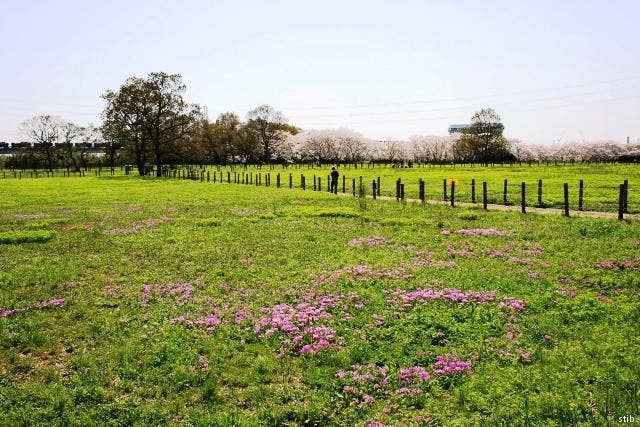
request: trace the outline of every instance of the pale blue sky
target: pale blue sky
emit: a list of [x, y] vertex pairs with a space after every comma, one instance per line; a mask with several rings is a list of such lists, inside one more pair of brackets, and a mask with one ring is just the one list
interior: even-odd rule
[[34, 115], [48, 113], [81, 123], [98, 122], [104, 89], [117, 89], [128, 76], [158, 71], [181, 73], [188, 88], [188, 100], [207, 106], [210, 118], [224, 111], [236, 111], [242, 118], [249, 109], [265, 102], [282, 111], [292, 123], [303, 128], [349, 127], [373, 138], [406, 138], [414, 134], [445, 134], [449, 123], [465, 123], [476, 109], [493, 106], [503, 118], [506, 134], [532, 144], [607, 139], [636, 141], [640, 135], [640, 0], [582, 1], [274, 1], [30, 1], [0, 0], [0, 141], [18, 140], [18, 123]]

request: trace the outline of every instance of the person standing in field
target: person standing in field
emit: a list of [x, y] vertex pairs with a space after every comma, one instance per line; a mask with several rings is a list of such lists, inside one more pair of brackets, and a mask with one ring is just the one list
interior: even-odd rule
[[330, 191], [335, 194], [337, 194], [338, 183], [339, 173], [334, 166], [333, 168], [332, 166], [331, 177], [331, 182]]

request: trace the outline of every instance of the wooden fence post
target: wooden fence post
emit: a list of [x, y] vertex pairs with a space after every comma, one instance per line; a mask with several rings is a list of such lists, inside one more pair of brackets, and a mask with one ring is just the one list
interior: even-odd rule
[[583, 193], [584, 183], [582, 179], [580, 179], [579, 182], [579, 189], [578, 206], [578, 210], [581, 211], [583, 210]]
[[624, 181], [624, 213], [628, 213], [628, 181], [626, 178]]
[[543, 184], [542, 179], [539, 179], [538, 182], [538, 207], [543, 207], [542, 196]]
[[451, 198], [450, 203], [451, 207], [455, 207], [455, 182], [453, 179], [451, 182]]
[[301, 174], [301, 185], [303, 190], [306, 190], [306, 180], [305, 176]]
[[280, 188], [280, 173], [278, 173], [276, 179], [277, 177], [277, 188]]
[[447, 178], [443, 179], [443, 193], [444, 201], [446, 201], [448, 200], [447, 191]]
[[400, 190], [401, 180], [399, 177], [396, 181], [396, 201], [399, 201], [400, 199]]
[[342, 179], [342, 192], [343, 194], [346, 193], [346, 175], [343, 174]]
[[424, 205], [425, 199], [425, 191], [424, 181], [425, 180], [421, 179], [419, 181], [419, 198], [422, 204], [423, 203]]
[[619, 187], [619, 191], [618, 212], [618, 220], [623, 220], [624, 215], [625, 195], [625, 184], [620, 184]]
[[376, 186], [376, 182], [374, 179], [372, 182], [372, 195], [374, 200], [376, 199], [377, 191]]
[[405, 185], [406, 184], [402, 183], [400, 185], [400, 198], [403, 202], [405, 199]]
[[289, 188], [292, 189], [293, 182], [292, 179], [292, 173], [290, 173], [289, 176]]
[[503, 204], [506, 205], [508, 204], [508, 180], [504, 178], [503, 200]]
[[486, 181], [483, 181], [483, 209], [486, 210], [487, 210], [487, 185]]
[[471, 193], [472, 203], [474, 203], [476, 202], [475, 189], [475, 179], [472, 178], [471, 185]]
[[527, 183], [523, 182], [521, 184], [521, 211], [523, 214], [526, 213], [526, 184]]
[[356, 195], [356, 181], [354, 177], [352, 180], [352, 193], [355, 198]]
[[378, 175], [377, 180], [377, 196], [380, 196], [381, 195], [380, 190], [380, 178]]
[[564, 216], [569, 217], [569, 198], [568, 187], [568, 183], [564, 183], [563, 187], [564, 189]]

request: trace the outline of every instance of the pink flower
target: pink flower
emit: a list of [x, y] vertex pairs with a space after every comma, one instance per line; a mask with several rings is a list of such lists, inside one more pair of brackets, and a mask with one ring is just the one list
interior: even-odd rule
[[352, 239], [348, 242], [349, 246], [360, 246], [364, 245], [368, 247], [372, 247], [381, 246], [389, 243], [388, 240], [381, 236], [375, 236], [367, 238], [363, 237], [360, 237]]
[[506, 308], [514, 311], [521, 312], [525, 310], [525, 306], [524, 301], [517, 299], [509, 297], [504, 297], [503, 300], [499, 305], [500, 308]]
[[414, 367], [405, 368], [400, 370], [400, 381], [404, 383], [408, 382], [415, 378], [421, 380], [419, 381], [425, 382], [429, 381], [430, 377], [429, 373], [421, 366], [412, 366]]
[[0, 318], [6, 318], [11, 316], [14, 314], [27, 311], [36, 308], [41, 309], [53, 307], [63, 307], [66, 302], [66, 298], [56, 298], [49, 300], [45, 300], [34, 303], [27, 304], [26, 306], [9, 309], [0, 310]]
[[240, 324], [242, 323], [250, 317], [250, 313], [246, 310], [245, 309], [241, 309], [241, 310], [236, 311], [235, 315], [235, 319], [234, 319], [236, 324]]
[[198, 361], [201, 367], [201, 368], [204, 372], [208, 372], [209, 370], [209, 366], [208, 361], [205, 356], [201, 355], [200, 354]]
[[460, 373], [470, 373], [472, 370], [471, 363], [463, 361], [459, 359], [453, 354], [448, 354], [444, 356], [438, 356], [434, 365], [436, 368], [433, 373], [438, 376], [446, 375], [450, 375]]
[[221, 322], [220, 318], [213, 314], [210, 314], [199, 320], [194, 321], [195, 324], [200, 324], [208, 326], [215, 326], [220, 324]]
[[495, 228], [477, 228], [475, 229], [461, 229], [456, 231], [456, 233], [465, 235], [478, 236], [507, 236], [508, 234], [507, 232], [499, 230]]

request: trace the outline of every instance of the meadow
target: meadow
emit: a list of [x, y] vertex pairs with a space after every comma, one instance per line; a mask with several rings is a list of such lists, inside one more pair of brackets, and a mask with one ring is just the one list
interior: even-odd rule
[[[0, 425], [357, 425], [373, 427], [387, 425], [607, 425], [629, 415], [640, 417], [640, 337], [640, 222], [553, 216], [354, 198], [297, 189], [262, 187], [196, 181], [88, 174], [84, 177], [0, 180]], [[400, 170], [409, 192], [417, 192], [417, 178], [425, 178], [435, 198], [441, 195], [442, 178], [459, 179], [461, 190], [473, 175], [500, 193], [504, 177], [518, 184], [544, 178], [550, 206], [561, 200], [561, 182], [585, 180], [585, 209], [608, 208], [617, 204], [615, 188], [624, 179], [630, 179], [629, 211], [640, 209], [633, 185], [639, 179], [637, 166], [599, 166], [597, 173], [585, 166], [480, 168], [424, 168]], [[349, 178], [382, 176], [382, 194], [393, 194], [397, 169], [341, 169]], [[271, 172], [294, 175], [297, 187], [300, 174], [326, 176], [326, 170], [288, 169]]]
[[[538, 206], [538, 181], [543, 180], [541, 207], [562, 208], [564, 203], [563, 184], [569, 184], [569, 205], [571, 210], [579, 209], [579, 182], [583, 180], [583, 211], [594, 211], [615, 212], [618, 208], [619, 187], [626, 179], [629, 183], [628, 213], [640, 213], [640, 193], [636, 184], [640, 181], [640, 166], [636, 164], [624, 164], [610, 163], [572, 164], [568, 163], [531, 165], [494, 165], [487, 167], [480, 165], [430, 165], [416, 164], [411, 168], [395, 168], [388, 164], [365, 164], [359, 165], [348, 164], [337, 167], [340, 173], [338, 192], [342, 192], [343, 175], [345, 179], [345, 193], [352, 193], [352, 179], [358, 186], [361, 175], [367, 195], [372, 193], [372, 181], [380, 178], [380, 196], [395, 197], [395, 182], [399, 177], [405, 185], [405, 196], [409, 199], [419, 199], [419, 179], [425, 180], [425, 199], [430, 200], [444, 200], [443, 181], [447, 181], [447, 194], [449, 198], [451, 181], [455, 181], [455, 198], [461, 202], [472, 202], [472, 180], [475, 180], [475, 201], [480, 204], [482, 197], [482, 182], [487, 181], [488, 204], [504, 204], [504, 180], [507, 179], [507, 205], [521, 205], [521, 183], [526, 182], [526, 206]], [[272, 187], [276, 185], [276, 175], [280, 174], [282, 187], [288, 187], [290, 173], [293, 188], [302, 188], [301, 175], [305, 177], [307, 190], [312, 189], [314, 176], [319, 180], [321, 191], [328, 191], [328, 178], [332, 165], [308, 165], [290, 165], [285, 169], [281, 165], [265, 166], [249, 165], [209, 166], [205, 167], [177, 166], [181, 174], [188, 174], [188, 170], [197, 171], [196, 177], [206, 178], [206, 171], [212, 181], [215, 173], [219, 183], [221, 171], [223, 180], [227, 182], [227, 171], [233, 183], [235, 173], [242, 183], [242, 173], [254, 184], [258, 173], [262, 177], [261, 185], [265, 184], [264, 175], [270, 173]], [[4, 170], [2, 176], [6, 179], [12, 180], [15, 171], [18, 178], [19, 171]], [[24, 170], [22, 177], [34, 177], [32, 171]], [[98, 173], [96, 169], [85, 172], [85, 176], [94, 176]], [[122, 168], [115, 170], [115, 176], [123, 176]], [[61, 177], [66, 171], [60, 170], [55, 172], [55, 176]], [[45, 177], [47, 172], [40, 169], [38, 177]], [[101, 174], [108, 174], [106, 167]]]

